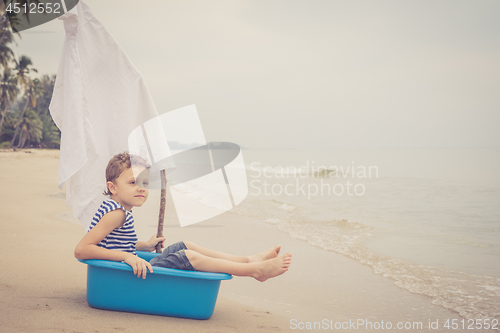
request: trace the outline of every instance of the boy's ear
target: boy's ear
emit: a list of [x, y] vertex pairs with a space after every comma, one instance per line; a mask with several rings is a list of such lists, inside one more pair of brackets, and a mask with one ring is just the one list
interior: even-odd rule
[[109, 192], [113, 193], [111, 194], [116, 194], [116, 191], [114, 183], [110, 181], [109, 180], [106, 184], [108, 189], [109, 189]]

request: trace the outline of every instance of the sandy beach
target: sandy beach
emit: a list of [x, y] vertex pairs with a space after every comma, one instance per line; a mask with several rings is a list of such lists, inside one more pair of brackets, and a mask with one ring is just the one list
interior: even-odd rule
[[[166, 223], [165, 234], [168, 243], [185, 239], [217, 250], [240, 255], [257, 253], [280, 243], [283, 251], [293, 253], [292, 267], [284, 275], [262, 283], [249, 278], [235, 278], [222, 283], [214, 314], [210, 319], [203, 321], [100, 310], [92, 308], [86, 303], [86, 266], [78, 262], [73, 255], [74, 247], [84, 234], [83, 227], [62, 218], [72, 210], [64, 204], [64, 191], [57, 188], [58, 150], [25, 150], [13, 152], [0, 152], [0, 177], [2, 181], [0, 229], [1, 266], [0, 277], [0, 332], [222, 332], [313, 331], [384, 331], [390, 321], [392, 327], [391, 331], [398, 330], [396, 324], [421, 323], [421, 326], [401, 330], [414, 332], [449, 331], [443, 326], [447, 320], [463, 320], [458, 314], [432, 304], [430, 298], [400, 289], [390, 279], [374, 274], [370, 268], [343, 256], [313, 246], [303, 241], [293, 239], [278, 230], [255, 219], [238, 216], [230, 212], [204, 222], [184, 228]], [[157, 217], [147, 215], [138, 209], [134, 212], [139, 238], [151, 237], [143, 231], [156, 223]], [[429, 329], [429, 323], [437, 323], [438, 329]], [[153, 193], [148, 200], [158, 200]], [[459, 329], [453, 331], [471, 331]]]

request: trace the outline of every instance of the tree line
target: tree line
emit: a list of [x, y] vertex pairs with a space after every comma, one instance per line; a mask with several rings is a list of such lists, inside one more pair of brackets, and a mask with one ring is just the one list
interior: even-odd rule
[[27, 56], [23, 55], [16, 57], [10, 46], [16, 38], [21, 37], [19, 32], [13, 30], [9, 20], [9, 13], [5, 11], [5, 7], [1, 6], [0, 11], [1, 16], [0, 21], [0, 113], [0, 148], [26, 148], [30, 147], [47, 148], [60, 148], [60, 131], [54, 123], [49, 111], [49, 107], [55, 83], [55, 75], [43, 75], [39, 77], [34, 77], [38, 71], [33, 66], [32, 60]]

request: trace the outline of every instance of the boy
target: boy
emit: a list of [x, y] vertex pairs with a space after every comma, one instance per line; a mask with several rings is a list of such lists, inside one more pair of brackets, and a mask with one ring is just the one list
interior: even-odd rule
[[162, 253], [148, 262], [136, 256], [135, 251], [153, 251], [157, 243], [162, 242], [162, 248], [166, 237], [157, 238], [154, 234], [147, 242], [138, 241], [134, 226], [134, 222], [131, 210], [135, 206], [140, 207], [148, 198], [147, 179], [136, 179], [134, 175], [141, 175], [144, 170], [149, 169], [149, 165], [141, 158], [125, 152], [114, 156], [109, 162], [106, 171], [107, 190], [103, 193], [110, 198], [104, 200], [94, 217], [88, 232], [75, 248], [75, 258], [80, 259], [99, 259], [125, 262], [133, 268], [134, 275], [145, 278], [148, 270], [153, 273], [153, 266], [158, 266], [179, 269], [226, 273], [237, 276], [247, 276], [252, 277], [262, 282], [268, 279], [282, 274], [287, 271], [291, 261], [291, 253], [279, 256], [280, 246], [275, 247], [267, 251], [251, 256], [236, 256], [207, 249], [187, 241], [175, 243], [166, 248]]

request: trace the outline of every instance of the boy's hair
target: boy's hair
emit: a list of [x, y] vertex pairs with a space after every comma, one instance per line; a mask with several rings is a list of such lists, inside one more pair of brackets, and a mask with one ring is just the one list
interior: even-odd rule
[[[114, 182], [120, 175], [124, 170], [132, 167], [132, 166], [142, 166], [149, 170], [150, 166], [147, 161], [143, 158], [139, 156], [130, 154], [128, 152], [124, 152], [114, 155], [110, 160], [106, 168], [106, 183], [109, 181]], [[112, 195], [107, 186], [106, 189], [103, 193], [105, 195]]]

